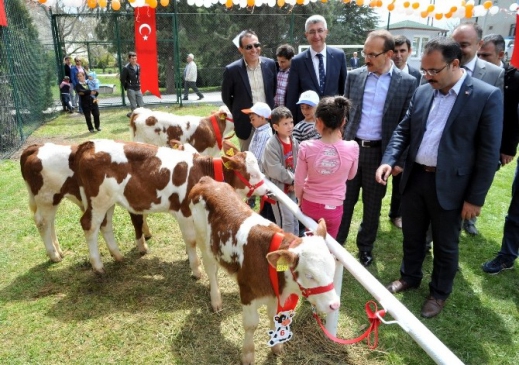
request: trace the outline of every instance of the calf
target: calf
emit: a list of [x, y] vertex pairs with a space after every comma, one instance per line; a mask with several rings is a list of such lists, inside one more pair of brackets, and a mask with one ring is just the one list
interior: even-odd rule
[[[51, 143], [44, 144], [34, 144], [26, 148], [22, 153], [20, 160], [21, 172], [27, 188], [29, 197], [29, 204], [36, 225], [44, 243], [48, 255], [53, 262], [58, 262], [62, 260], [63, 256], [55, 230], [55, 218], [57, 209], [63, 198], [67, 198], [83, 210], [83, 206], [74, 168], [74, 161], [78, 145], [63, 145]], [[142, 222], [142, 216], [131, 216], [136, 232], [136, 242], [141, 253], [145, 254], [148, 250], [145, 240], [140, 239], [145, 231], [145, 237], [150, 237], [147, 225]], [[105, 242], [115, 242], [112, 226], [112, 216], [113, 210], [109, 210], [106, 215], [101, 229]], [[110, 252], [116, 261], [122, 260], [122, 256], [117, 252]], [[109, 248], [114, 245], [108, 244]]]
[[[286, 232], [278, 249], [270, 250], [274, 235], [283, 231], [279, 227], [255, 213], [241, 200], [235, 195], [229, 186], [204, 177], [191, 190], [189, 195], [191, 210], [195, 224], [197, 244], [201, 250], [204, 266], [210, 282], [211, 304], [215, 311], [222, 310], [222, 301], [217, 282], [217, 263], [222, 267], [237, 281], [243, 310], [243, 321], [245, 333], [242, 354], [242, 363], [247, 364], [254, 363], [254, 350], [253, 335], [258, 323], [258, 308], [266, 303], [272, 331], [275, 330], [273, 319], [277, 311], [278, 302], [283, 303], [292, 294], [304, 294], [319, 312], [329, 313], [338, 309], [340, 305], [340, 300], [333, 287], [335, 260], [330, 253], [324, 240], [326, 229], [324, 220], [321, 221], [315, 235], [301, 238]], [[269, 265], [277, 269], [277, 278], [279, 285], [279, 297], [275, 292], [269, 276]], [[271, 348], [274, 353], [279, 353], [282, 349], [282, 344], [278, 343]]]
[[[264, 195], [268, 192], [263, 182], [264, 177], [253, 154], [249, 152], [241, 152], [231, 157], [213, 158], [174, 149], [147, 144], [130, 142], [126, 143], [107, 140], [96, 140], [81, 144], [76, 152], [75, 167], [83, 204], [86, 208], [80, 222], [85, 233], [90, 252], [90, 260], [95, 271], [100, 273], [104, 272], [97, 245], [97, 235], [105, 214], [118, 204], [134, 214], [146, 214], [156, 212], [169, 212], [176, 217], [184, 239], [193, 275], [196, 279], [200, 277], [199, 262], [196, 253], [196, 242], [188, 196], [191, 189], [203, 176], [213, 176], [228, 183], [242, 196]], [[117, 246], [109, 249], [116, 250]]]
[[131, 117], [130, 124], [130, 130], [133, 141], [154, 144], [158, 146], [168, 146], [171, 140], [177, 140], [183, 143], [189, 143], [200, 153], [209, 156], [219, 157], [222, 146], [223, 137], [234, 129], [234, 125], [231, 113], [228, 108], [224, 105], [219, 110], [208, 117], [201, 118], [196, 116], [181, 116], [159, 111], [154, 111], [144, 108], [135, 109]]

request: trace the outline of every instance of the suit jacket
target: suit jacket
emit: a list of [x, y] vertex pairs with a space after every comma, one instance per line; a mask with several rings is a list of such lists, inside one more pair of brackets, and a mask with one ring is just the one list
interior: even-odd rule
[[417, 88], [421, 83], [422, 75], [418, 69], [414, 68], [408, 64], [408, 66], [409, 74], [416, 78], [417, 82]]
[[[351, 57], [349, 61], [350, 62], [350, 66], [352, 69], [356, 69], [356, 68], [360, 67], [360, 59], [356, 59], [352, 57]], [[356, 60], [356, 64], [355, 62]]]
[[[479, 206], [483, 206], [486, 195], [491, 185], [496, 169], [502, 130], [503, 99], [500, 90], [467, 75], [444, 128], [438, 149], [438, 156], [435, 176], [437, 197], [440, 205], [444, 210], [460, 209], [464, 201]], [[382, 159], [382, 164], [394, 165], [404, 150], [408, 147], [406, 166], [412, 167], [425, 132], [429, 113], [434, 97], [434, 91], [430, 84], [419, 86], [413, 96], [408, 112], [395, 131]], [[413, 168], [404, 168], [400, 189], [404, 194]]]
[[[253, 106], [252, 93], [245, 62], [242, 58], [226, 66], [223, 75], [223, 79], [221, 93], [222, 100], [232, 113], [235, 126], [235, 132], [238, 138], [245, 140], [249, 138], [252, 128], [249, 117], [240, 110], [247, 109]], [[266, 103], [272, 108], [274, 108], [274, 96], [276, 91], [277, 75], [275, 62], [268, 58], [260, 57]]]
[[295, 56], [292, 60], [288, 80], [286, 98], [286, 105], [291, 111], [294, 117], [296, 123], [303, 119], [300, 109], [296, 104], [302, 92], [309, 90], [316, 91], [320, 98], [327, 96], [343, 95], [347, 71], [345, 53], [341, 50], [326, 46], [326, 69], [325, 88], [324, 93], [320, 92], [318, 79], [312, 62], [310, 48]]
[[472, 75], [472, 77], [483, 81], [487, 83], [500, 89], [503, 94], [504, 88], [504, 69], [481, 59], [477, 58], [475, 66]]
[[[413, 94], [417, 85], [417, 80], [409, 74], [401, 72], [397, 67], [393, 67], [391, 79], [383, 110], [382, 131], [382, 150], [384, 150], [388, 144], [393, 132], [399, 123], [404, 117], [409, 106]], [[344, 135], [344, 140], [353, 140], [356, 136], [360, 125], [363, 103], [364, 89], [369, 72], [365, 66], [349, 72], [346, 82], [346, 88], [344, 96], [351, 100], [353, 106], [348, 117]], [[403, 167], [403, 159], [399, 165]]]
[[510, 65], [506, 65], [505, 68], [504, 110], [503, 129], [502, 139], [500, 152], [510, 156], [515, 156], [519, 140], [519, 119], [518, 115], [519, 93], [519, 71]]

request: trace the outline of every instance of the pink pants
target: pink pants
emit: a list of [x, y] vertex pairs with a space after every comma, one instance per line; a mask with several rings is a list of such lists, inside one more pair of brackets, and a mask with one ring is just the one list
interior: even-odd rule
[[302, 201], [301, 208], [302, 212], [313, 219], [317, 222], [319, 219], [324, 218], [327, 228], [327, 232], [334, 238], [336, 238], [341, 221], [343, 213], [343, 205], [333, 207], [326, 205], [318, 203], [311, 202], [304, 199]]

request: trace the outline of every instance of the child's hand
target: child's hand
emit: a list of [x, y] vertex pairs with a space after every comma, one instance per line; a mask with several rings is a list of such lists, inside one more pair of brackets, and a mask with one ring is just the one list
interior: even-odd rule
[[287, 190], [289, 191], [287, 192], [294, 192], [294, 185], [289, 185]]

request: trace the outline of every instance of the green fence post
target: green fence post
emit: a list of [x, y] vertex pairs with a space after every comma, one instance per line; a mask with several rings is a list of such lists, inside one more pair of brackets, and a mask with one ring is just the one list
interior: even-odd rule
[[180, 58], [179, 60], [180, 54], [179, 47], [178, 24], [178, 16], [177, 18], [178, 11], [177, 4], [178, 4], [177, 0], [174, 0], [174, 5], [173, 24], [174, 54], [175, 81], [176, 92], [177, 96], [177, 100], [182, 106], [182, 99], [181, 95], [182, 89], [180, 73], [179, 68], [180, 70]]
[[[117, 47], [118, 63], [119, 75], [121, 75], [122, 71], [122, 67], [121, 50], [120, 33], [119, 29], [118, 16], [116, 13], [113, 13], [113, 17], [115, 18], [115, 26], [117, 43]], [[126, 107], [125, 95], [125, 91], [123, 85], [120, 86], [121, 91], [122, 105]]]
[[56, 63], [57, 75], [59, 76], [58, 85], [64, 77], [64, 69], [62, 61], [64, 57], [62, 51], [65, 45], [61, 45], [58, 36], [58, 32], [56, 16], [55, 14], [52, 14], [52, 9], [48, 9], [51, 15], [51, 27], [53, 38], [53, 43], [55, 51]]

